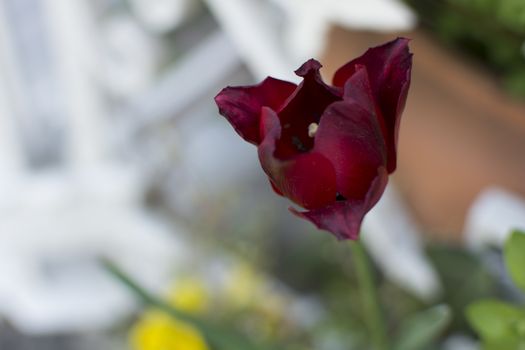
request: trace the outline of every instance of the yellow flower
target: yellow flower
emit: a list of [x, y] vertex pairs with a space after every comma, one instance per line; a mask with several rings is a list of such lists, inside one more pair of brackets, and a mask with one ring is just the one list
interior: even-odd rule
[[250, 265], [242, 263], [236, 266], [233, 270], [226, 286], [226, 295], [232, 304], [233, 304], [237, 307], [244, 307], [248, 306], [257, 300], [264, 286], [264, 281], [261, 275], [259, 275]]
[[210, 350], [202, 336], [195, 328], [188, 324], [174, 319], [168, 315], [160, 311], [147, 311], [132, 328], [130, 336], [130, 342], [133, 350]]
[[174, 286], [168, 291], [167, 296], [168, 302], [175, 307], [183, 311], [195, 314], [203, 313], [208, 308], [209, 298], [205, 285], [199, 280], [193, 278], [179, 279]]

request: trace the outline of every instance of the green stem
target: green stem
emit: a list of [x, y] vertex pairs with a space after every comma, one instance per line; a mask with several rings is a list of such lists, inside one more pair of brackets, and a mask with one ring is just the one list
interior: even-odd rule
[[280, 350], [272, 344], [267, 344], [261, 345], [237, 333], [218, 325], [213, 324], [202, 320], [177, 309], [150, 293], [124, 272], [112, 262], [103, 258], [101, 262], [108, 272], [121, 282], [141, 300], [146, 305], [154, 307], [165, 312], [170, 316], [193, 325], [203, 333], [214, 349], [243, 350]]
[[353, 262], [359, 284], [362, 306], [366, 324], [368, 328], [373, 345], [375, 350], [384, 350], [388, 349], [388, 341], [386, 328], [376, 287], [374, 283], [371, 269], [369, 261], [362, 244], [360, 241], [351, 242]]

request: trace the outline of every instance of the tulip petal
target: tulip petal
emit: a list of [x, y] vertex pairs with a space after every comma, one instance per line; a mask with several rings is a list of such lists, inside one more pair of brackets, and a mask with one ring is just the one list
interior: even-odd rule
[[284, 195], [276, 186], [271, 179], [271, 178], [268, 177], [270, 184], [273, 190], [276, 194], [280, 196], [284, 196]]
[[362, 65], [356, 65], [356, 71], [345, 83], [343, 95], [344, 100], [350, 100], [355, 102], [363, 108], [371, 113], [377, 121], [382, 133], [385, 145], [389, 144], [387, 142], [389, 135], [386, 124], [378, 105], [375, 102], [370, 84], [366, 67]]
[[[343, 100], [353, 100], [363, 108], [366, 110], [373, 112], [380, 115], [380, 111], [376, 103], [375, 103], [366, 67], [362, 65], [356, 65], [355, 73], [345, 82], [343, 94]], [[379, 123], [383, 121], [382, 118], [378, 118]]]
[[237, 87], [226, 87], [214, 98], [219, 108], [219, 113], [227, 119], [241, 137], [252, 144], [258, 145], [261, 141], [260, 137], [259, 128], [260, 111], [263, 106], [267, 106], [277, 111], [281, 106], [294, 91], [297, 88], [295, 84], [269, 77], [258, 85]]
[[275, 111], [265, 107], [262, 109], [261, 118], [261, 123], [265, 125], [274, 125], [274, 127], [267, 128], [263, 140], [258, 148], [259, 158], [263, 169], [270, 179], [275, 190], [281, 193], [299, 205], [307, 209], [320, 208], [334, 201], [336, 196], [336, 181], [334, 168], [329, 160], [321, 154], [313, 152], [301, 153], [285, 160], [275, 157], [276, 143], [280, 137], [281, 127], [276, 121], [278, 121], [278, 117]]
[[368, 50], [361, 56], [355, 59], [338, 69], [334, 76], [333, 82], [336, 87], [344, 87], [346, 82], [357, 71], [357, 66], [362, 65], [367, 69], [373, 94], [375, 97], [385, 123], [387, 131], [388, 164], [387, 168], [389, 173], [393, 172], [396, 167], [396, 152], [399, 123], [399, 119], [404, 108], [408, 90], [410, 83], [410, 78], [412, 62], [412, 55], [409, 51], [408, 44], [409, 40], [405, 38], [397, 38], [397, 39], [380, 46], [375, 47]]
[[336, 236], [339, 240], [348, 239], [354, 240], [358, 239], [361, 226], [364, 215], [377, 203], [385, 189], [388, 179], [388, 174], [385, 168], [380, 168], [376, 177], [372, 183], [364, 200], [351, 200], [339, 201], [322, 208], [301, 212], [293, 208], [288, 208], [292, 213], [311, 222], [320, 229], [328, 231]]
[[315, 144], [313, 151], [324, 155], [332, 164], [335, 170], [337, 182], [337, 192], [348, 200], [352, 199], [363, 200], [368, 192], [372, 182], [376, 178], [378, 169], [386, 166], [386, 150], [381, 129], [373, 111], [366, 110], [353, 100], [332, 103], [326, 110], [321, 119], [315, 138]]
[[308, 126], [312, 123], [318, 123], [321, 115], [327, 106], [336, 101], [341, 100], [341, 90], [330, 86], [324, 83], [322, 79], [319, 71], [322, 66], [318, 61], [311, 59], [302, 65], [295, 73], [299, 76], [303, 77], [303, 81], [289, 98], [286, 103], [278, 113], [282, 127], [282, 134], [277, 144], [276, 156], [282, 159], [310, 150], [313, 146], [313, 139], [308, 136]]

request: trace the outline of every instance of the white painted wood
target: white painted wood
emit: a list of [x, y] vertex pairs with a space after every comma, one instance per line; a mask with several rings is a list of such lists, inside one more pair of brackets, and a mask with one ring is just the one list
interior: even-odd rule
[[260, 0], [205, 0], [213, 14], [219, 22], [222, 28], [232, 40], [240, 56], [258, 80], [270, 75], [281, 79], [299, 81], [292, 71], [297, 68], [289, 59], [280, 45], [278, 38], [280, 34], [272, 15], [268, 10], [267, 4]]
[[502, 247], [513, 229], [519, 229], [525, 232], [525, 198], [521, 197], [502, 188], [494, 187], [485, 190], [478, 196], [471, 206], [467, 215], [463, 231], [466, 243], [471, 248], [477, 250], [492, 245]]
[[362, 228], [362, 238], [374, 260], [388, 277], [399, 285], [425, 300], [430, 301], [439, 295], [442, 290], [437, 273], [424, 254], [421, 239], [421, 235], [412, 217], [395, 188], [395, 184], [390, 183], [387, 187], [383, 196], [378, 203], [366, 216]]
[[[55, 92], [63, 101], [66, 107], [66, 131], [68, 156], [66, 162], [49, 171], [18, 171], [17, 176], [7, 177], [7, 170], [0, 172], [0, 313], [21, 331], [32, 333], [48, 333], [95, 330], [110, 326], [134, 310], [134, 304], [127, 290], [105, 273], [97, 259], [104, 256], [122, 265], [134, 276], [153, 289], [160, 290], [170, 280], [173, 267], [189, 251], [180, 237], [182, 230], [167, 226], [143, 209], [142, 200], [145, 183], [137, 168], [132, 164], [112, 159], [108, 145], [109, 134], [113, 133], [107, 122], [109, 118], [100, 87], [95, 79], [99, 52], [96, 24], [89, 0], [50, 0], [39, 3], [44, 7], [60, 80], [64, 89]], [[16, 51], [1, 41], [0, 63], [7, 63], [0, 68], [0, 74], [9, 78], [0, 82], [0, 153], [5, 153], [7, 158], [0, 160], [0, 166], [15, 172], [21, 157], [14, 146], [18, 137], [12, 130], [18, 100], [10, 100], [10, 92], [17, 96], [24, 96], [24, 86], [17, 81], [21, 68], [16, 65], [19, 60]], [[0, 40], [6, 34], [5, 21], [0, 21]]]
[[129, 3], [134, 14], [149, 30], [159, 33], [164, 33], [177, 28], [190, 19], [197, 11], [199, 9], [200, 1], [194, 0], [130, 0]]
[[151, 89], [129, 104], [125, 109], [123, 113], [136, 120], [136, 127], [141, 128], [177, 116], [205, 94], [218, 87], [220, 83], [224, 82], [227, 76], [240, 67], [241, 61], [229, 39], [221, 31], [216, 31], [205, 38], [193, 49], [178, 60]]
[[58, 72], [63, 86], [62, 97], [65, 103], [68, 120], [68, 140], [66, 148], [68, 155], [67, 159], [71, 167], [80, 171], [85, 168], [95, 167], [107, 157], [107, 141], [105, 132], [109, 132], [105, 125], [107, 118], [107, 111], [99, 91], [96, 85], [96, 67], [99, 63], [97, 55], [99, 49], [96, 37], [97, 31], [94, 15], [87, 0], [54, 0], [43, 2], [52, 43], [55, 49]]
[[17, 127], [15, 120], [17, 114], [23, 112], [17, 109], [21, 104], [16, 101], [21, 92], [21, 85], [20, 80], [16, 73], [19, 72], [16, 59], [12, 54], [12, 44], [10, 38], [9, 28], [7, 25], [6, 15], [3, 7], [3, 3], [0, 2], [0, 173], [0, 187], [4, 186], [9, 187], [8, 182], [24, 171], [24, 158], [19, 141], [17, 133]]

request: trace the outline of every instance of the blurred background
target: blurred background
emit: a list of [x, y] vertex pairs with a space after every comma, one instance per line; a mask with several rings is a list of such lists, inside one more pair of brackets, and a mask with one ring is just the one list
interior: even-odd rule
[[366, 337], [347, 245], [288, 214], [288, 201], [273, 194], [258, 163], [255, 148], [241, 140], [219, 114], [212, 99], [223, 86], [253, 84], [268, 76], [298, 82], [292, 71], [312, 56], [321, 60], [326, 82], [338, 67], [371, 47], [401, 35], [411, 38], [414, 65], [411, 89], [401, 124], [398, 168], [383, 199], [365, 220], [363, 238], [373, 260], [382, 298], [387, 306], [389, 327], [394, 331], [405, 315], [442, 301], [454, 307], [454, 320], [434, 349], [478, 349], [475, 336], [464, 320], [462, 307], [478, 297], [504, 295], [513, 300], [523, 300], [503, 273], [499, 248], [511, 228], [525, 228], [525, 6], [524, 0], [325, 0], [0, 0], [0, 350], [65, 349], [195, 350], [209, 347], [198, 332], [141, 306], [125, 288], [101, 267], [100, 258], [110, 259], [152, 291], [166, 297], [175, 306], [208, 319], [217, 320], [247, 335], [283, 344], [286, 349], [348, 350], [366, 348]]

